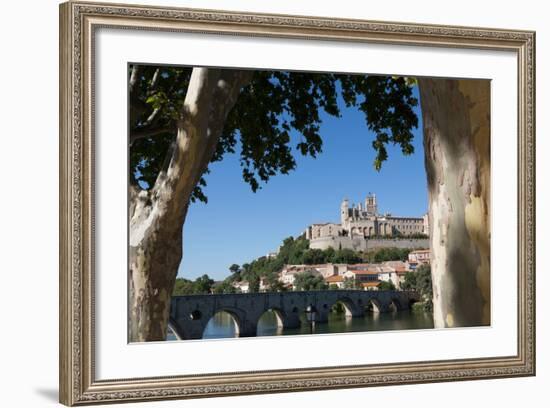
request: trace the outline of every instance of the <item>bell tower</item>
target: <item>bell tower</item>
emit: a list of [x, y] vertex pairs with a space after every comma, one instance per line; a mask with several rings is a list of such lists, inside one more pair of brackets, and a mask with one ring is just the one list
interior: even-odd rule
[[341, 214], [340, 212], [341, 220], [341, 225], [344, 229], [348, 222], [349, 218], [349, 202], [347, 198], [346, 198], [342, 201], [341, 206]]
[[377, 209], [376, 195], [372, 193], [369, 193], [366, 198], [365, 202], [365, 206], [367, 214], [370, 215], [376, 215], [378, 214]]

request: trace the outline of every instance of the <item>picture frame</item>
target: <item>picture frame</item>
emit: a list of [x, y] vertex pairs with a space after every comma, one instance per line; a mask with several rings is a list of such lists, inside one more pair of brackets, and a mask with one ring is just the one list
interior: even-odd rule
[[[125, 402], [327, 389], [525, 376], [535, 375], [535, 33], [530, 31], [323, 18], [147, 6], [106, 4], [71, 1], [60, 5], [60, 312], [60, 402], [69, 406], [94, 403]], [[173, 375], [103, 378], [97, 377], [96, 312], [97, 303], [96, 194], [101, 187], [96, 182], [96, 128], [95, 71], [96, 33], [101, 28], [146, 33], [195, 33], [236, 37], [333, 42], [337, 44], [375, 44], [379, 46], [428, 47], [455, 51], [466, 50], [512, 52], [517, 59], [517, 177], [517, 264], [509, 267], [517, 270], [517, 352], [509, 355], [368, 364], [318, 366], [261, 370], [244, 370]]]

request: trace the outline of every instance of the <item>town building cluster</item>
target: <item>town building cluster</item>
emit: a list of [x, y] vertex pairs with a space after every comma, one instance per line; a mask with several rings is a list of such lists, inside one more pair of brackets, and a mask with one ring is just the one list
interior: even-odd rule
[[[285, 265], [279, 273], [279, 281], [289, 290], [295, 289], [295, 280], [297, 275], [307, 273], [322, 277], [329, 288], [336, 289], [350, 288], [368, 290], [378, 290], [378, 286], [383, 282], [392, 282], [396, 289], [401, 289], [406, 273], [415, 271], [419, 266], [430, 262], [430, 249], [419, 249], [409, 253], [407, 261], [388, 261], [380, 263], [361, 263], [355, 264], [337, 263], [330, 263], [314, 265]], [[249, 285], [247, 281], [234, 282], [234, 286], [238, 288], [244, 293], [249, 292]], [[269, 289], [266, 282], [262, 278], [259, 288], [261, 292]]]

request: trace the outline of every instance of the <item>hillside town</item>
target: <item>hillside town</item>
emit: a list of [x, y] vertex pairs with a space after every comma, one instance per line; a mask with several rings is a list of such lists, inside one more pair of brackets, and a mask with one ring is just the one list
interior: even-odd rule
[[[401, 289], [407, 273], [415, 272], [421, 265], [430, 265], [430, 249], [417, 249], [410, 252], [406, 261], [387, 261], [379, 263], [357, 263], [353, 264], [343, 263], [329, 263], [312, 265], [296, 264], [286, 264], [278, 274], [278, 280], [285, 290], [296, 290], [296, 277], [306, 274], [312, 276], [322, 278], [328, 289], [349, 289], [378, 290], [385, 282], [397, 289]], [[249, 293], [250, 285], [247, 280], [233, 282], [233, 287], [242, 293]], [[271, 286], [264, 277], [259, 282], [259, 291], [269, 291]]]
[[410, 275], [423, 265], [430, 266], [429, 234], [429, 221], [427, 216], [399, 216], [380, 211], [375, 193], [368, 193], [363, 203], [351, 204], [346, 198], [341, 202], [339, 214], [340, 223], [329, 222], [310, 224], [299, 237], [287, 237], [276, 251], [241, 265], [234, 264], [229, 267], [230, 276], [217, 282], [206, 274], [193, 281], [183, 278], [177, 278], [173, 295], [217, 293], [248, 293], [305, 290], [328, 290], [343, 289], [366, 290], [397, 290], [410, 289], [414, 276]]

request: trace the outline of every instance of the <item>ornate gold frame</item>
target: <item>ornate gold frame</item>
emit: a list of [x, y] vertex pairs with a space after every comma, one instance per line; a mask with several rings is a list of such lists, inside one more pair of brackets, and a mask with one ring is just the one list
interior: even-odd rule
[[[60, 5], [60, 402], [69, 405], [292, 391], [521, 376], [535, 375], [535, 32], [523, 31], [320, 18], [142, 6], [69, 2]], [[514, 51], [518, 58], [518, 204], [518, 348], [516, 356], [375, 365], [329, 367], [223, 374], [103, 380], [97, 381], [94, 374], [94, 284], [93, 203], [94, 191], [93, 168], [93, 63], [94, 29], [104, 26], [148, 30], [182, 31], [253, 36], [260, 36], [420, 45]]]

